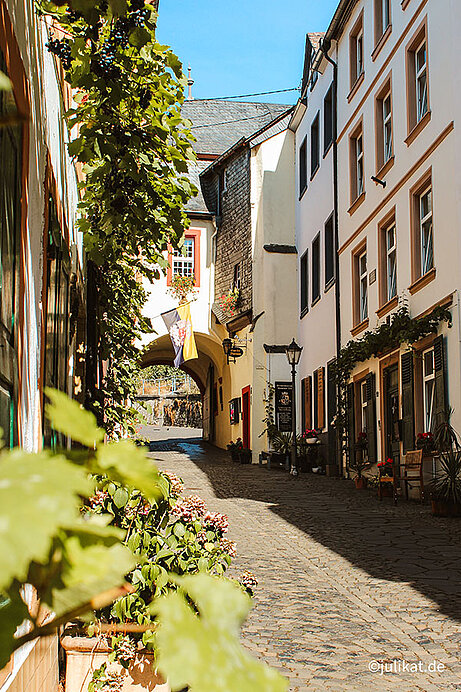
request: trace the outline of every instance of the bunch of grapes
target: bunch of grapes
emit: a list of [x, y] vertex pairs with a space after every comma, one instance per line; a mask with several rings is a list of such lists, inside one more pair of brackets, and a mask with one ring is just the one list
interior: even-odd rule
[[147, 108], [148, 108], [149, 105], [152, 97], [152, 92], [147, 88], [142, 88], [140, 91], [139, 97], [139, 101], [140, 105], [143, 110]]
[[71, 49], [70, 42], [66, 39], [61, 40], [57, 39], [51, 39], [46, 45], [49, 51], [60, 59], [63, 65], [66, 70], [70, 68], [71, 64]]
[[111, 29], [109, 38], [109, 42], [115, 50], [119, 47], [123, 49], [128, 45], [128, 40], [130, 27], [130, 23], [127, 18], [118, 18]]
[[121, 75], [119, 68], [114, 65], [115, 57], [115, 52], [114, 47], [110, 41], [106, 41], [102, 46], [100, 52], [95, 57], [92, 62], [92, 68], [95, 74], [102, 77], [106, 77], [110, 79], [118, 79]]
[[146, 21], [149, 16], [149, 9], [143, 8], [130, 13], [129, 17], [132, 23], [136, 27], [142, 27]]

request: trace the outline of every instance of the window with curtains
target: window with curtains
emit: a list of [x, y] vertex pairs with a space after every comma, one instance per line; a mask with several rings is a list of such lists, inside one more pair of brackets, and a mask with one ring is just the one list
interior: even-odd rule
[[[0, 362], [0, 425], [3, 430], [5, 444], [10, 447], [17, 443], [16, 417], [15, 412], [17, 396], [17, 375], [14, 365], [17, 359], [16, 323], [18, 310], [19, 288], [19, 257], [21, 217], [22, 141], [22, 128], [17, 125], [0, 127], [0, 347], [4, 355]], [[17, 110], [13, 92], [0, 90], [0, 118], [4, 118], [15, 114]], [[0, 70], [6, 74], [6, 63], [0, 50]]]
[[183, 246], [179, 250], [175, 250], [172, 257], [172, 275], [190, 276], [194, 276], [194, 247], [195, 239], [191, 237], [186, 237]]

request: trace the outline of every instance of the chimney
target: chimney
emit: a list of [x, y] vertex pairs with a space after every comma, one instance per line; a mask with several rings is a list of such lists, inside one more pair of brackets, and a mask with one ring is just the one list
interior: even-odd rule
[[193, 100], [192, 93], [192, 86], [194, 83], [194, 81], [191, 77], [191, 67], [189, 64], [188, 69], [188, 83], [187, 81], [188, 87], [188, 95], [187, 100]]

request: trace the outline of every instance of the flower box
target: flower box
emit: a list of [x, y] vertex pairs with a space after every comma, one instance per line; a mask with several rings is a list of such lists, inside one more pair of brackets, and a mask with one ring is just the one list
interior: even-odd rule
[[[66, 675], [65, 692], [88, 692], [88, 687], [94, 673], [103, 663], [107, 662], [111, 650], [104, 640], [96, 637], [71, 636], [65, 632], [61, 640], [61, 644], [66, 653]], [[122, 676], [123, 683], [120, 692], [171, 692], [169, 686], [157, 673], [154, 667], [154, 653], [142, 650], [138, 654], [133, 664], [127, 669], [115, 662], [109, 664], [108, 669]]]

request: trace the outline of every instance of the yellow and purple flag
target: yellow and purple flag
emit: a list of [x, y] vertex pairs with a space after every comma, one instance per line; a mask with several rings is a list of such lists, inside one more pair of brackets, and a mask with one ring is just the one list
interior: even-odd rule
[[198, 357], [192, 325], [190, 311], [190, 303], [180, 305], [175, 309], [162, 313], [162, 317], [168, 330], [175, 353], [174, 366], [178, 367], [184, 362]]

